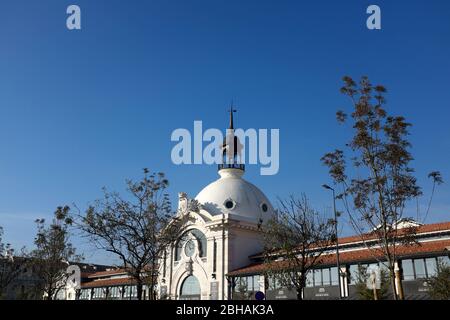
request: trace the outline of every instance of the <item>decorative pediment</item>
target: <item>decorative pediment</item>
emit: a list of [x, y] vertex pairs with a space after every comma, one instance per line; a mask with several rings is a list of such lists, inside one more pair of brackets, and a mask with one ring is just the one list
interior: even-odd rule
[[178, 208], [178, 213], [181, 214], [187, 214], [192, 212], [196, 213], [200, 213], [200, 212], [203, 208], [203, 206], [195, 199], [189, 199], [186, 193], [182, 192], [179, 193]]
[[178, 212], [183, 214], [188, 212], [188, 198], [186, 193], [182, 192], [181, 191], [178, 195]]

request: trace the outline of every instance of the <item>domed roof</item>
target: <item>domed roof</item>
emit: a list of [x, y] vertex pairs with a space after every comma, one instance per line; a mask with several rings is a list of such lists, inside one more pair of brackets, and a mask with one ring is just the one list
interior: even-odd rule
[[219, 171], [220, 177], [219, 179], [205, 187], [195, 198], [203, 207], [207, 211], [212, 215], [218, 215], [226, 213], [238, 216], [256, 223], [261, 219], [265, 222], [272, 217], [274, 213], [273, 207], [265, 195], [254, 185], [242, 178], [243, 170], [227, 168]]

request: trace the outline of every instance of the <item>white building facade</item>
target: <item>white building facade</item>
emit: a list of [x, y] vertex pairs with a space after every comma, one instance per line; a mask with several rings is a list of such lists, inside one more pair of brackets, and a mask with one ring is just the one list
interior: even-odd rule
[[[244, 179], [245, 167], [240, 161], [241, 157], [240, 150], [241, 144], [238, 138], [231, 134], [226, 137], [221, 147], [223, 154], [224, 164], [219, 165], [218, 173], [220, 178], [207, 186], [194, 198], [190, 199], [185, 192], [179, 193], [178, 215], [188, 215], [188, 221], [182, 234], [174, 245], [167, 250], [160, 264], [160, 270], [158, 282], [159, 298], [174, 299], [226, 300], [230, 298], [230, 285], [226, 275], [231, 271], [249, 264], [249, 256], [263, 250], [263, 242], [260, 225], [274, 216], [274, 209], [265, 195], [254, 185]], [[233, 117], [234, 109], [230, 109], [230, 124], [227, 134], [234, 132]], [[264, 283], [256, 283], [255, 287], [264, 288]]]
[[[243, 179], [244, 165], [221, 165], [219, 169], [220, 178], [207, 186], [193, 199], [189, 199], [185, 193], [179, 193], [178, 215], [188, 215], [189, 219], [184, 232], [174, 246], [168, 249], [163, 260], [160, 265], [161, 269], [159, 280], [159, 294], [161, 298], [178, 299], [227, 300], [230, 296], [230, 285], [226, 275], [231, 271], [246, 265], [250, 263], [249, 256], [263, 250], [263, 241], [259, 226], [273, 216], [274, 210], [266, 196], [254, 185]], [[254, 285], [264, 290], [264, 283], [263, 281]]]

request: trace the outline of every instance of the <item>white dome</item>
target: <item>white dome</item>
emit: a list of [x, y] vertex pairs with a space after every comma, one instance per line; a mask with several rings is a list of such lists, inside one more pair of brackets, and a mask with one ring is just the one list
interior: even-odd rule
[[264, 222], [273, 217], [274, 212], [273, 207], [267, 198], [256, 186], [241, 178], [243, 171], [238, 169], [223, 169], [219, 171], [220, 177], [219, 179], [205, 187], [195, 198], [203, 207], [207, 211], [212, 215], [218, 215], [225, 213], [242, 217], [253, 222], [258, 223], [261, 218]]

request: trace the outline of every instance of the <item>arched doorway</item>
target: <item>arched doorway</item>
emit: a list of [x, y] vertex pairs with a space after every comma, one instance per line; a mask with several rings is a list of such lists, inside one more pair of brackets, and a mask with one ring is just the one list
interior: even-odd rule
[[181, 286], [180, 293], [180, 300], [200, 300], [201, 298], [201, 293], [200, 284], [198, 280], [195, 276], [191, 275], [184, 279], [184, 280]]

